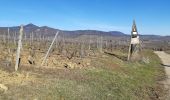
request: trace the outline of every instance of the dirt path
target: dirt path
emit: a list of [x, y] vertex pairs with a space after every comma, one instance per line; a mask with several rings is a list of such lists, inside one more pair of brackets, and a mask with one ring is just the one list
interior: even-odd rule
[[168, 54], [163, 51], [156, 51], [155, 53], [159, 56], [162, 61], [163, 66], [164, 64], [165, 70], [167, 77], [164, 83], [166, 89], [168, 89], [168, 91], [167, 100], [170, 100], [170, 54]]

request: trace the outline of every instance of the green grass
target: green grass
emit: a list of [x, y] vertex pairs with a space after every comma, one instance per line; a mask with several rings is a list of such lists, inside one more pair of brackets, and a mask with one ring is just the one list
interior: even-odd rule
[[105, 57], [99, 57], [92, 60], [92, 66], [88, 68], [71, 70], [66, 71], [66, 73], [62, 72], [57, 72], [50, 75], [44, 74], [37, 76], [37, 82], [31, 83], [26, 84], [28, 85], [21, 86], [17, 86], [11, 87], [7, 93], [0, 95], [2, 99], [14, 99], [18, 98], [25, 99], [33, 99], [37, 98], [39, 100], [79, 100], [83, 99], [94, 100], [149, 100], [151, 99], [156, 100], [160, 96], [162, 91], [163, 93], [162, 87], [157, 83], [164, 75], [164, 71], [162, 67], [160, 67], [160, 59], [151, 51], [144, 51], [144, 55], [149, 57], [151, 63], [147, 64], [142, 62], [138, 62], [132, 63], [123, 61], [115, 57], [108, 55]]

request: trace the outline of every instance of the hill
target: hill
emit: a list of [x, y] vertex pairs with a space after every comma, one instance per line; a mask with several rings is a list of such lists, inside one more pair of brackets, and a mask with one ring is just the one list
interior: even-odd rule
[[[105, 36], [127, 36], [127, 35], [121, 32], [117, 31], [113, 31], [107, 32], [95, 30], [80, 30], [70, 31], [64, 30], [60, 30], [60, 35], [64, 35], [66, 37], [77, 37], [83, 35], [90, 35]], [[24, 32], [28, 35], [33, 32], [35, 34], [39, 33], [44, 35], [46, 36], [50, 36], [55, 34], [59, 29], [52, 28], [47, 26], [42, 26], [42, 27], [35, 25], [31, 23], [24, 26]], [[0, 34], [6, 33], [8, 32], [8, 28], [9, 28], [10, 32], [11, 33], [18, 32], [19, 30], [19, 26], [13, 26], [15, 27], [0, 27]]]

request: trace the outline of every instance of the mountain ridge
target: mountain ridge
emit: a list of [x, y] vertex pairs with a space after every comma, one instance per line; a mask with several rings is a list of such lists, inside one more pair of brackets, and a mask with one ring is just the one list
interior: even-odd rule
[[[63, 30], [57, 29], [46, 26], [38, 26], [31, 23], [30, 23], [26, 25], [24, 25], [24, 32], [27, 34], [29, 34], [33, 32], [34, 33], [41, 33], [41, 34], [50, 36], [55, 34], [58, 31], [60, 31], [60, 35], [63, 35], [67, 37], [76, 37], [82, 35], [90, 35], [105, 36], [126, 36], [128, 35], [124, 33], [119, 31], [111, 31], [107, 32], [98, 30], [73, 30], [75, 31]], [[9, 30], [7, 29], [9, 28], [10, 32], [19, 32], [19, 30], [20, 26], [12, 26], [12, 27], [0, 27], [0, 35], [1, 33], [5, 33]]]
[[[51, 27], [45, 26], [38, 26], [34, 24], [30, 23], [26, 25], [24, 25], [24, 32], [28, 35], [33, 32], [34, 33], [38, 33], [42, 34], [46, 36], [52, 36], [58, 31], [60, 31], [60, 35], [62, 35], [68, 37], [77, 37], [83, 35], [90, 35], [105, 36], [109, 36], [120, 37], [124, 36], [125, 37], [130, 36], [130, 34], [126, 34], [122, 32], [118, 31], [108, 31], [92, 30], [72, 30], [74, 31], [64, 30], [56, 29]], [[10, 32], [19, 32], [20, 26], [14, 26], [10, 27], [0, 27], [0, 34], [5, 33], [9, 32], [8, 31], [8, 28], [9, 28]], [[153, 35], [139, 35], [142, 37], [153, 38], [168, 37], [170, 36]]]

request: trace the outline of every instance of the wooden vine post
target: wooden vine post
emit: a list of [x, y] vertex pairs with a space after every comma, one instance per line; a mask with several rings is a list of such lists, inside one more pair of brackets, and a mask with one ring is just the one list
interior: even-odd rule
[[18, 45], [17, 51], [16, 58], [15, 71], [17, 71], [20, 63], [20, 54], [22, 42], [23, 30], [23, 25], [21, 25], [20, 32], [19, 36]]
[[8, 29], [8, 37], [7, 35], [8, 47], [9, 45], [10, 41], [9, 43], [10, 39], [9, 28]]
[[47, 58], [52, 47], [59, 33], [59, 31], [58, 31], [55, 36], [47, 52], [41, 64], [42, 67], [46, 61]]

